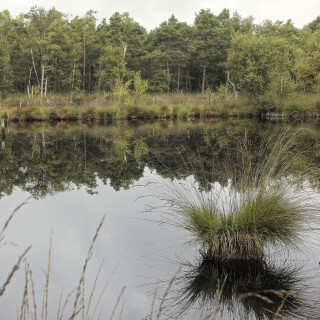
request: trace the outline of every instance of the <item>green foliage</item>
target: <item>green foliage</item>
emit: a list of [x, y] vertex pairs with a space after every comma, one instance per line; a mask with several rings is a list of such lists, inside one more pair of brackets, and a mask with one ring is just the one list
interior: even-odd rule
[[8, 44], [4, 38], [0, 34], [0, 92], [3, 91], [9, 91], [12, 89], [13, 79], [12, 68], [10, 62], [10, 53]]
[[[47, 94], [56, 93], [69, 94], [69, 99], [72, 103], [77, 92], [92, 93], [101, 91], [111, 94], [119, 78], [126, 82], [134, 78], [134, 93], [139, 97], [144, 97], [145, 92], [204, 92], [208, 88], [217, 88], [231, 79], [233, 89], [252, 98], [259, 99], [266, 93], [271, 93], [282, 99], [294, 92], [304, 92], [317, 93], [320, 87], [320, 71], [319, 46], [320, 40], [319, 17], [302, 29], [295, 28], [291, 21], [274, 23], [268, 20], [259, 25], [254, 24], [253, 17], [244, 18], [235, 12], [232, 16], [226, 8], [218, 14], [202, 9], [196, 15], [192, 25], [179, 21], [174, 15], [149, 32], [126, 13], [114, 13], [108, 21], [104, 19], [98, 25], [95, 11], [88, 11], [84, 16], [71, 18], [67, 15], [53, 8], [49, 10], [33, 6], [28, 13], [12, 18], [7, 10], [0, 12], [0, 90], [3, 96], [11, 92], [28, 93], [33, 88], [39, 88], [39, 92], [34, 92], [32, 98], [40, 94], [42, 71], [44, 70], [44, 83], [47, 83]], [[227, 99], [223, 108], [230, 111], [229, 104], [237, 105]], [[211, 105], [211, 97], [206, 97], [206, 101]], [[237, 113], [242, 111], [232, 110]]]
[[214, 96], [214, 102], [218, 104], [220, 106], [225, 105], [230, 101], [234, 99], [233, 95], [229, 92], [229, 90], [228, 86], [222, 85], [220, 85], [217, 91]]
[[115, 82], [112, 93], [114, 98], [116, 99], [116, 101], [124, 103], [128, 103], [130, 100], [130, 92], [131, 92], [130, 88], [129, 88], [132, 82], [132, 80], [130, 80], [126, 82], [122, 82], [119, 77], [115, 81]]
[[239, 89], [253, 96], [259, 96], [269, 89], [272, 82], [277, 84], [277, 78], [285, 79], [289, 71], [291, 63], [289, 59], [289, 47], [283, 39], [275, 37], [265, 36], [241, 35], [236, 35], [233, 40], [232, 43], [228, 58], [228, 68], [230, 68], [232, 80]]
[[150, 81], [149, 90], [152, 92], [161, 92], [167, 90], [170, 82], [170, 75], [165, 72], [167, 71], [161, 70], [155, 72]]
[[148, 154], [149, 153], [149, 149], [147, 144], [146, 143], [146, 139], [141, 137], [141, 138], [135, 140], [134, 143], [134, 150], [133, 154], [135, 159], [138, 163], [141, 162], [142, 157]]
[[141, 77], [141, 76], [140, 72], [136, 72], [134, 75], [134, 95], [135, 95], [140, 98], [142, 98], [146, 96], [146, 92], [148, 89], [148, 80], [143, 80]]
[[100, 65], [98, 73], [97, 71], [97, 76], [99, 79], [99, 89], [103, 88], [111, 91], [114, 87], [118, 85], [117, 82], [119, 78], [123, 78], [125, 71], [124, 59], [123, 52], [123, 48], [119, 47], [111, 46], [105, 46], [102, 51], [102, 53], [99, 59], [99, 65]]

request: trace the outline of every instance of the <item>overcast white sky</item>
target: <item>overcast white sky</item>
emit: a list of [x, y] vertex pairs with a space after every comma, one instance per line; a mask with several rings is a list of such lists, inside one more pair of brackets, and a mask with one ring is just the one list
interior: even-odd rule
[[170, 17], [172, 13], [180, 20], [192, 23], [196, 12], [203, 8], [209, 8], [216, 14], [220, 12], [223, 8], [227, 8], [232, 12], [236, 11], [244, 17], [251, 15], [255, 17], [255, 21], [259, 23], [266, 19], [270, 19], [274, 21], [292, 19], [296, 27], [301, 27], [315, 19], [320, 13], [320, 0], [223, 0], [142, 0], [92, 0], [88, 1], [76, 0], [0, 0], [0, 11], [8, 8], [13, 16], [22, 13], [28, 12], [31, 6], [35, 5], [49, 9], [54, 6], [57, 10], [74, 15], [82, 15], [89, 10], [94, 10], [98, 11], [97, 19], [108, 18], [116, 11], [122, 12], [127, 11], [138, 22], [148, 29], [152, 29]]

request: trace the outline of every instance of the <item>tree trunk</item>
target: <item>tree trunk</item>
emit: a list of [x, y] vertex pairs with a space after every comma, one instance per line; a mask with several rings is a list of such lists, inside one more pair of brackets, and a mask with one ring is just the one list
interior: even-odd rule
[[203, 68], [202, 83], [202, 94], [204, 94], [205, 90], [206, 73], [206, 62], [205, 60], [203, 64]]
[[29, 71], [29, 77], [27, 87], [27, 91], [29, 100], [31, 99], [31, 95], [30, 91], [31, 87], [31, 81], [32, 67], [31, 67]]
[[43, 98], [44, 84], [44, 72], [45, 74], [44, 66], [42, 66], [41, 80], [40, 89], [40, 94], [41, 98]]
[[46, 99], [47, 96], [47, 87], [48, 79], [46, 79], [45, 84], [45, 88], [44, 95]]
[[71, 98], [70, 100], [72, 104], [73, 101], [73, 91], [74, 87], [75, 75], [75, 61], [74, 59], [73, 66], [72, 76], [71, 87]]
[[37, 79], [39, 86], [40, 84], [40, 83], [38, 75], [36, 68], [34, 58], [33, 51], [31, 48], [31, 53], [32, 61], [35, 72]]
[[86, 66], [86, 36], [84, 33], [83, 46], [83, 50], [84, 54], [83, 57], [83, 89], [85, 92], [85, 82]]
[[88, 90], [90, 94], [91, 92], [91, 67], [90, 62], [88, 67], [89, 69], [89, 73], [88, 86]]
[[234, 83], [230, 80], [230, 73], [228, 70], [227, 75], [227, 84], [229, 83], [231, 84], [233, 88], [233, 92], [235, 97], [236, 100], [238, 96], [238, 92], [236, 91]]

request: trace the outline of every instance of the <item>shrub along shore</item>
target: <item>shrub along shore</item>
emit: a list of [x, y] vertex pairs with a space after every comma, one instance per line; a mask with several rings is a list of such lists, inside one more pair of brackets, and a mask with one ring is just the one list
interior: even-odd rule
[[218, 92], [218, 93], [207, 92], [203, 94], [186, 94], [180, 93], [152, 94], [142, 97], [128, 96], [123, 99], [116, 99], [110, 95], [100, 93], [92, 94], [79, 94], [70, 99], [70, 95], [54, 94], [45, 98], [29, 98], [25, 95], [11, 95], [0, 101], [0, 118], [10, 121], [55, 121], [59, 120], [82, 121], [109, 121], [123, 119], [133, 120], [138, 119], [161, 119], [172, 118], [176, 119], [232, 117], [258, 117], [275, 119], [280, 118], [320, 118], [320, 94], [293, 94], [283, 97], [268, 95], [253, 99], [245, 96], [240, 96], [236, 98], [231, 94]]

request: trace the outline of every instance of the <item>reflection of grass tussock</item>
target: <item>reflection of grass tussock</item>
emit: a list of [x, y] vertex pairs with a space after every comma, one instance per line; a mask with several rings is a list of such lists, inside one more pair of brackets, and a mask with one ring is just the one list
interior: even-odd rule
[[[311, 196], [304, 187], [309, 179], [319, 175], [319, 170], [301, 161], [302, 155], [296, 152], [294, 148], [296, 142], [300, 135], [299, 131], [292, 133], [285, 131], [279, 136], [271, 138], [262, 145], [259, 158], [254, 163], [248, 148], [249, 144], [246, 140], [238, 151], [240, 159], [237, 163], [237, 168], [232, 168], [232, 164], [226, 167], [226, 175], [233, 177], [232, 183], [226, 189], [214, 185], [210, 193], [200, 192], [195, 185], [186, 186], [170, 182], [161, 187], [160, 197], [166, 201], [170, 208], [169, 214], [174, 217], [174, 224], [189, 231], [197, 242], [203, 245], [206, 252], [202, 253], [205, 258], [213, 259], [238, 258], [262, 258], [265, 246], [270, 245], [297, 246], [302, 235], [311, 223], [316, 221], [319, 206], [316, 198]], [[293, 171], [296, 175], [288, 175]]]
[[253, 317], [256, 319], [273, 319], [274, 315], [281, 305], [281, 315], [289, 317], [298, 309], [302, 307], [302, 302], [294, 297], [294, 294], [287, 296], [284, 304], [282, 305], [284, 296], [281, 292], [288, 292], [296, 286], [299, 280], [298, 275], [299, 269], [285, 266], [279, 267], [272, 263], [267, 263], [262, 260], [247, 261], [239, 260], [234, 260], [224, 261], [216, 260], [202, 263], [200, 267], [188, 266], [187, 270], [178, 277], [176, 281], [178, 288], [173, 295], [170, 305], [170, 310], [182, 315], [188, 314], [192, 310], [197, 316], [197, 318], [202, 319], [209, 315], [220, 314], [222, 319], [224, 313], [228, 313], [227, 319], [235, 318], [248, 319]]

